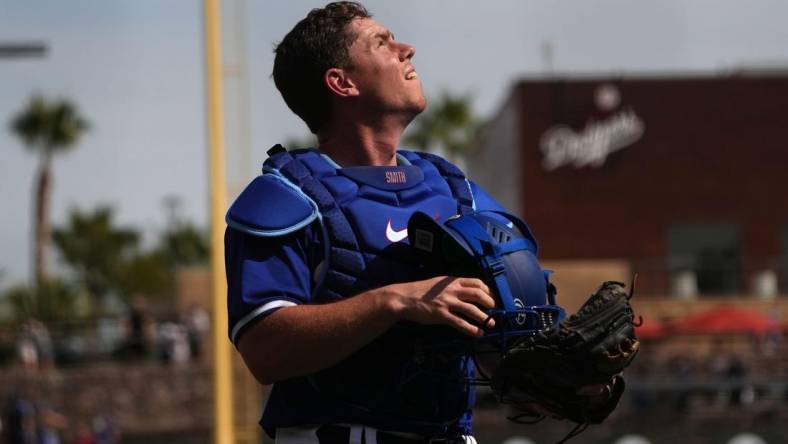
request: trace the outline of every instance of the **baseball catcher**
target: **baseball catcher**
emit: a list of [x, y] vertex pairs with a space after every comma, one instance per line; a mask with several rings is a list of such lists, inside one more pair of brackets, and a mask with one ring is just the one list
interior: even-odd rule
[[[278, 444], [424, 443], [433, 442], [475, 444], [472, 409], [476, 384], [485, 383], [519, 412], [514, 418], [557, 416], [587, 423], [601, 421], [615, 406], [624, 384], [618, 373], [636, 351], [628, 302], [602, 296], [569, 319], [555, 301], [555, 292], [536, 258], [536, 242], [523, 222], [502, 212], [503, 207], [459, 168], [437, 155], [401, 148], [402, 133], [427, 104], [413, 60], [415, 47], [394, 38], [394, 34], [357, 2], [339, 1], [312, 10], [277, 43], [272, 77], [286, 104], [316, 134], [319, 146], [288, 149], [275, 145], [261, 170], [232, 204], [226, 216], [225, 257], [228, 288], [228, 334], [259, 383], [272, 386], [260, 424]], [[453, 216], [443, 225], [432, 220]]]
[[413, 248], [425, 253], [424, 260], [441, 273], [482, 278], [496, 295], [498, 307], [488, 312], [496, 326], [471, 345], [476, 364], [477, 382], [490, 385], [501, 402], [512, 406], [516, 413], [508, 419], [527, 424], [548, 417], [567, 419], [579, 424], [564, 440], [584, 430], [587, 425], [601, 423], [616, 407], [625, 388], [622, 372], [637, 354], [639, 343], [635, 335], [635, 315], [629, 302], [633, 291], [626, 292], [623, 282], [605, 281], [574, 315], [567, 317], [555, 300], [555, 288], [549, 281], [549, 272], [542, 270], [536, 258], [538, 249], [535, 239], [524, 222], [509, 214], [501, 212], [478, 212], [452, 218], [441, 224], [421, 212], [413, 215], [408, 226]]

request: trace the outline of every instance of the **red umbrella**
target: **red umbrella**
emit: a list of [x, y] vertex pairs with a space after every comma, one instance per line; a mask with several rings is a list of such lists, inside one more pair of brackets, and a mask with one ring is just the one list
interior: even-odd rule
[[636, 327], [635, 331], [638, 338], [643, 339], [654, 339], [659, 338], [665, 335], [666, 329], [664, 324], [656, 320], [648, 318], [644, 318], [642, 324]]
[[676, 333], [722, 334], [731, 333], [766, 333], [780, 330], [780, 325], [775, 319], [759, 311], [733, 306], [719, 306], [708, 311], [697, 313], [675, 321], [671, 326], [671, 330]]

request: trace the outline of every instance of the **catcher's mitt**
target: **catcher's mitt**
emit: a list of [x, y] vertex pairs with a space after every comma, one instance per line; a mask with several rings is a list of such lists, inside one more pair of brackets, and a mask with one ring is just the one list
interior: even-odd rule
[[629, 300], [633, 294], [625, 291], [625, 285], [619, 282], [609, 281], [604, 283], [585, 303], [577, 313], [567, 318], [557, 326], [542, 331], [533, 336], [520, 338], [504, 355], [497, 369], [491, 376], [492, 388], [503, 402], [512, 405], [522, 413], [510, 419], [517, 421], [524, 418], [539, 419], [546, 416], [569, 419], [580, 424], [594, 424], [602, 422], [615, 408], [624, 389], [624, 380], [619, 374], [632, 360], [638, 351], [639, 343], [634, 333], [635, 319]]

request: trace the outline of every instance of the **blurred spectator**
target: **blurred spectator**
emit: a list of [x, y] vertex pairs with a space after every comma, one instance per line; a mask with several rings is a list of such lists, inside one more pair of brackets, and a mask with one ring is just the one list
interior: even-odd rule
[[711, 357], [708, 362], [708, 370], [711, 374], [711, 375], [716, 377], [721, 378], [726, 375], [729, 367], [729, 362], [727, 356], [720, 351], [716, 351], [718, 352], [712, 353]]
[[783, 339], [783, 333], [779, 332], [769, 332], [759, 340], [756, 348], [763, 357], [773, 357], [778, 356], [779, 351], [782, 347]]
[[685, 381], [693, 377], [696, 371], [696, 363], [693, 357], [687, 354], [679, 353], [668, 359], [667, 366], [668, 370], [673, 379], [679, 381]]
[[88, 425], [83, 422], [80, 422], [77, 428], [75, 436], [72, 444], [97, 444], [95, 437], [93, 435], [92, 431]]
[[133, 299], [131, 306], [125, 325], [125, 332], [124, 357], [137, 359], [146, 357], [150, 355], [150, 345], [152, 341], [155, 324], [149, 312], [146, 299], [142, 296], [138, 296]]
[[210, 327], [210, 318], [208, 312], [198, 304], [194, 303], [188, 310], [185, 315], [185, 321], [188, 333], [189, 342], [191, 353], [191, 358], [198, 359], [202, 356], [203, 346], [203, 342], [209, 331]]
[[121, 432], [109, 415], [104, 414], [95, 416], [92, 421], [92, 427], [93, 435], [96, 444], [116, 444], [120, 442]]
[[[658, 369], [658, 363], [653, 355], [645, 354], [641, 354], [638, 359], [634, 361], [631, 367], [627, 369], [625, 377], [629, 380], [640, 382], [648, 381], [653, 375], [654, 370]], [[639, 384], [635, 384], [634, 387], [628, 387], [633, 409], [637, 412], [641, 412], [653, 408], [657, 401], [657, 393]]]
[[48, 406], [40, 406], [38, 410], [37, 418], [37, 444], [59, 444], [60, 442], [59, 432], [67, 427], [67, 422], [65, 417]]
[[26, 370], [31, 371], [37, 370], [38, 366], [38, 352], [33, 338], [29, 331], [23, 325], [17, 338], [16, 347], [18, 358], [20, 362]]
[[47, 370], [52, 368], [54, 364], [54, 350], [52, 340], [47, 327], [41, 322], [31, 317], [22, 324], [17, 340], [16, 348], [20, 361], [27, 370], [32, 371], [40, 369]]
[[4, 413], [5, 442], [8, 444], [36, 444], [36, 417], [34, 404], [18, 394], [12, 394], [8, 400]]
[[743, 360], [738, 355], [730, 355], [727, 360], [727, 365], [725, 370], [725, 374], [729, 382], [733, 384], [730, 395], [731, 404], [738, 406], [744, 404], [751, 404], [754, 400], [754, 391], [752, 387], [746, 384], [744, 379], [747, 375], [748, 371]]
[[169, 321], [161, 323], [157, 331], [158, 335], [159, 353], [162, 362], [166, 364], [173, 363], [183, 363], [188, 361], [191, 355], [188, 335], [186, 327], [178, 323]]
[[[680, 353], [675, 355], [668, 360], [667, 367], [669, 374], [672, 380], [681, 383], [686, 383], [692, 381], [695, 376], [697, 368], [695, 360], [687, 354]], [[693, 392], [684, 386], [676, 391], [674, 402], [674, 408], [678, 411], [682, 412], [687, 410], [692, 393]]]
[[51, 370], [54, 366], [54, 348], [52, 339], [48, 329], [43, 323], [35, 319], [30, 319], [29, 322], [31, 331], [37, 348], [39, 361], [39, 368], [45, 370]]

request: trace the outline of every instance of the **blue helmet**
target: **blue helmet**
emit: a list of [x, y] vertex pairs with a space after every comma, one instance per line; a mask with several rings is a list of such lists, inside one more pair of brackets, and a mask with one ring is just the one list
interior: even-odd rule
[[487, 332], [484, 339], [506, 342], [513, 337], [532, 334], [558, 324], [565, 316], [565, 311], [555, 302], [555, 288], [549, 282], [549, 272], [542, 269], [537, 259], [538, 247], [535, 239], [530, 230], [522, 220], [508, 213], [495, 211], [479, 211], [450, 218], [441, 224], [424, 213], [415, 213], [408, 222], [408, 233], [411, 246], [423, 255], [422, 259], [436, 273], [449, 275], [480, 278], [489, 286], [496, 300], [496, 307], [487, 313], [496, 320], [496, 327]]

